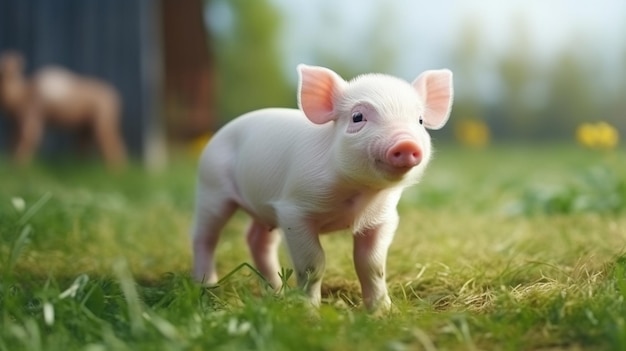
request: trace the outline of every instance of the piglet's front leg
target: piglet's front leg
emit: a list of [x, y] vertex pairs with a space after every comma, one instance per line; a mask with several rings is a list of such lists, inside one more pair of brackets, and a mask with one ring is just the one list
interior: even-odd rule
[[354, 261], [355, 267], [361, 286], [364, 303], [367, 309], [371, 311], [378, 310], [389, 310], [391, 306], [391, 301], [387, 291], [385, 270], [387, 253], [398, 224], [398, 217], [397, 212], [389, 215], [387, 221], [374, 227], [366, 229], [354, 234]]
[[298, 286], [302, 289], [313, 306], [319, 306], [321, 302], [321, 286], [325, 268], [325, 255], [319, 239], [318, 233], [297, 212], [290, 209], [285, 209], [280, 215], [280, 223], [283, 230], [286, 244], [291, 257], [296, 275]]

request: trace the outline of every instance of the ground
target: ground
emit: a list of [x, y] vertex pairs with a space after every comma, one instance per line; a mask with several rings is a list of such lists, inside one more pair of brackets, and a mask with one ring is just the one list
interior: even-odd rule
[[0, 178], [0, 350], [136, 350], [145, 349], [178, 350], [446, 350], [626, 349], [626, 152], [596, 152], [569, 145], [534, 145], [495, 145], [483, 150], [469, 150], [454, 146], [440, 145], [422, 183], [406, 191], [400, 205], [401, 223], [389, 255], [387, 278], [395, 308], [389, 313], [372, 315], [363, 310], [352, 260], [351, 238], [347, 232], [328, 235], [321, 240], [328, 260], [320, 312], [310, 311], [303, 302], [290, 274], [288, 257], [282, 252], [283, 274], [290, 285], [277, 295], [267, 290], [252, 268], [243, 236], [248, 220], [240, 213], [227, 226], [218, 250], [220, 287], [203, 290], [189, 279], [191, 260], [188, 233], [192, 212], [196, 165], [192, 158], [180, 157], [164, 172], [151, 175], [137, 166], [119, 174], [110, 174], [98, 163], [77, 165], [75, 159], [43, 162], [30, 169], [17, 169], [3, 162]]

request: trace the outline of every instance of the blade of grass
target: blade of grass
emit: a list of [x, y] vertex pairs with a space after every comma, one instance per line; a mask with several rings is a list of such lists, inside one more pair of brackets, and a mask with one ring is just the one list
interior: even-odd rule
[[26, 211], [18, 221], [18, 225], [21, 226], [27, 223], [45, 204], [51, 199], [52, 195], [50, 192], [46, 192]]
[[267, 285], [269, 285], [269, 283], [257, 269], [248, 263], [244, 262], [239, 265], [232, 270], [222, 278], [218, 281], [217, 285], [221, 285], [222, 283], [226, 281], [232, 276], [239, 271], [244, 268], [247, 268], [254, 273]]
[[13, 270], [17, 261], [23, 250], [29, 241], [29, 237], [32, 231], [32, 227], [30, 225], [26, 225], [22, 230], [20, 234], [14, 243], [9, 255], [9, 259], [6, 267], [8, 272], [4, 272], [7, 274]]
[[121, 288], [127, 304], [128, 310], [128, 314], [130, 321], [131, 331], [135, 336], [145, 330], [142, 313], [142, 307], [137, 290], [136, 291], [135, 283], [130, 272], [126, 261], [121, 259], [114, 263], [113, 269]]

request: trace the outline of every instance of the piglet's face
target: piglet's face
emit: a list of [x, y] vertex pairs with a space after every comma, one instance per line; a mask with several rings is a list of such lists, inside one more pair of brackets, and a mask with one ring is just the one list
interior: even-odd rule
[[410, 183], [415, 182], [428, 163], [431, 153], [430, 137], [425, 128], [437, 129], [442, 127], [448, 119], [452, 97], [452, 76], [450, 71], [445, 70], [424, 72], [412, 84], [390, 76], [373, 74], [361, 76], [347, 83], [333, 72], [322, 67], [310, 67], [301, 65], [299, 69], [301, 79], [299, 101], [301, 108], [311, 121], [318, 124], [334, 123], [335, 140], [332, 146], [336, 165], [343, 174], [361, 183], [365, 183], [375, 186], [386, 186], [392, 183]]

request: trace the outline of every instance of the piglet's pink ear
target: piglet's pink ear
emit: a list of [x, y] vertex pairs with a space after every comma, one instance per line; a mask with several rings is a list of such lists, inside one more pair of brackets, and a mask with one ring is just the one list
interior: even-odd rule
[[347, 83], [338, 75], [334, 72], [326, 68], [311, 66], [300, 64], [297, 68], [299, 73], [298, 104], [309, 120], [316, 124], [323, 124], [335, 119], [334, 107], [334, 100], [340, 93]]
[[419, 94], [424, 100], [425, 106], [425, 110], [423, 118], [424, 124], [428, 129], [439, 129], [445, 125], [449, 117], [453, 99], [453, 88], [452, 71], [445, 69], [433, 70], [426, 71], [421, 74], [414, 80], [412, 84]]

